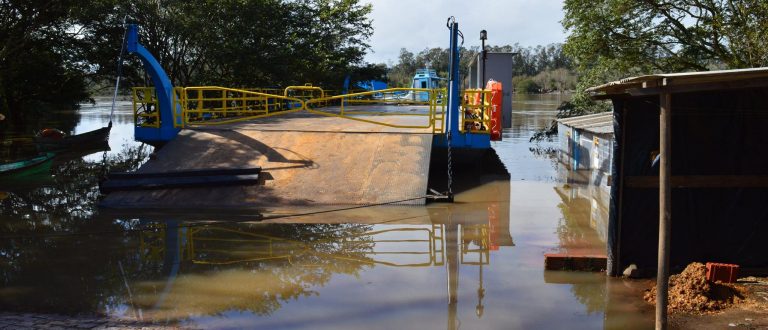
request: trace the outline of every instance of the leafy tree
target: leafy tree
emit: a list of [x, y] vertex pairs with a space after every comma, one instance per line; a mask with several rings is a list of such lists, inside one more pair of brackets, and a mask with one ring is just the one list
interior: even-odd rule
[[764, 37], [768, 31], [768, 2], [755, 0], [728, 1], [720, 0], [604, 0], [596, 1], [566, 0], [564, 5], [565, 17], [561, 24], [570, 31], [565, 49], [576, 60], [579, 69], [589, 84], [599, 83], [622, 76], [658, 72], [683, 71], [700, 71], [715, 68], [742, 68], [768, 65], [768, 45]]
[[404, 48], [401, 48], [397, 64], [390, 67], [388, 71], [388, 82], [394, 87], [410, 87], [410, 81], [417, 68], [417, 64], [413, 53]]
[[[361, 5], [358, 0], [333, 1], [329, 0], [296, 1], [274, 0], [211, 0], [191, 2], [179, 0], [139, 0], [131, 2], [105, 0], [94, 11], [109, 13], [102, 20], [94, 21], [85, 38], [95, 46], [88, 59], [98, 68], [94, 71], [100, 80], [111, 78], [114, 73], [114, 56], [118, 53], [123, 32], [122, 21], [125, 15], [140, 26], [140, 40], [164, 67], [175, 85], [220, 85], [236, 87], [255, 87], [278, 86], [311, 83], [328, 86], [340, 86], [346, 74], [364, 66], [363, 58], [368, 47], [367, 41], [372, 33], [371, 21], [367, 16], [371, 10], [371, 5]], [[126, 66], [126, 75], [133, 85], [143, 85], [140, 63], [133, 57], [129, 57], [131, 64]]]
[[513, 78], [512, 83], [516, 91], [527, 93], [537, 93], [540, 91], [541, 87], [535, 80], [528, 76], [517, 76]]
[[546, 70], [553, 70], [561, 68], [572, 70], [573, 66], [571, 58], [564, 52], [562, 44], [539, 45], [534, 47], [523, 47], [517, 43], [513, 45], [495, 46], [488, 46], [488, 50], [494, 52], [510, 52], [515, 54], [513, 61], [513, 71], [515, 76], [534, 76]]
[[[448, 78], [449, 72], [449, 49], [439, 48], [427, 48], [416, 54], [409, 51], [404, 48], [401, 50], [398, 63], [390, 66], [388, 76], [391, 85], [401, 87], [410, 87], [413, 75], [417, 69], [429, 68], [435, 70], [440, 77]], [[468, 66], [477, 53], [477, 47], [469, 48], [460, 47], [460, 59], [459, 68], [461, 76], [466, 76], [468, 70]]]
[[343, 81], [345, 75], [355, 67], [363, 64], [363, 58], [368, 47], [367, 41], [373, 33], [372, 21], [366, 16], [371, 12], [372, 8], [370, 4], [360, 5], [358, 0], [306, 0], [308, 1], [285, 2], [293, 14], [288, 36], [289, 45], [292, 50], [292, 58], [299, 59], [293, 62], [293, 73], [295, 77], [292, 83], [315, 82], [338, 87]]
[[84, 74], [85, 65], [79, 57], [81, 41], [76, 36], [77, 24], [71, 17], [71, 13], [77, 11], [83, 5], [80, 1], [66, 0], [57, 1], [27, 0], [0, 1], [0, 112], [6, 116], [8, 121], [16, 125], [21, 125], [28, 118], [40, 113], [47, 108], [74, 108], [78, 103], [88, 99]]
[[[365, 65], [363, 58], [369, 46], [367, 42], [373, 32], [369, 15], [372, 6], [355, 0], [317, 0], [299, 1], [277, 0], [138, 0], [129, 2], [114, 0], [75, 1], [9, 0], [0, 3], [0, 112], [9, 118], [0, 125], [12, 122], [24, 127], [22, 114], [33, 115], [48, 109], [72, 109], [89, 98], [88, 85], [109, 89], [116, 73], [116, 61], [124, 34], [124, 18], [139, 24], [141, 43], [156, 56], [175, 84], [180, 86], [213, 84], [238, 87], [261, 87], [312, 83], [329, 87], [340, 87], [347, 73], [356, 72], [370, 75], [375, 67]], [[125, 86], [146, 84], [139, 58], [127, 55], [124, 70]]]
[[351, 81], [356, 82], [373, 80], [386, 81], [387, 79], [387, 69], [386, 65], [382, 64], [374, 64], [368, 63], [368, 64], [361, 66], [353, 68], [350, 72]]
[[[576, 61], [580, 79], [572, 101], [562, 104], [559, 108], [558, 117], [568, 117], [610, 110], [609, 104], [592, 101], [584, 92], [586, 88], [626, 76], [657, 72], [696, 71], [724, 68], [748, 68], [768, 65], [768, 44], [764, 37], [768, 31], [768, 2], [756, 0], [727, 1], [723, 0], [566, 0], [564, 6], [565, 16], [561, 24], [570, 32], [563, 50]], [[548, 129], [537, 133], [532, 140], [556, 134], [556, 124]]]
[[[523, 47], [518, 44], [499, 46], [487, 46], [488, 52], [508, 52], [515, 53], [512, 63], [513, 67], [513, 75], [522, 81], [526, 78], [532, 77], [546, 72], [542, 79], [546, 79], [546, 84], [536, 83], [542, 86], [532, 87], [529, 83], [521, 89], [519, 85], [515, 84], [516, 90], [538, 92], [540, 87], [563, 90], [572, 88], [575, 77], [572, 72], [572, 59], [564, 52], [561, 44], [552, 44], [544, 46], [528, 47]], [[410, 86], [411, 80], [416, 69], [428, 67], [437, 71], [439, 76], [448, 77], [448, 50], [441, 48], [427, 48], [417, 54], [411, 52], [403, 48], [400, 53], [398, 63], [390, 66], [388, 76], [390, 84], [397, 86]], [[466, 77], [470, 62], [474, 60], [479, 51], [479, 47], [463, 48], [462, 46], [460, 60], [460, 73]]]

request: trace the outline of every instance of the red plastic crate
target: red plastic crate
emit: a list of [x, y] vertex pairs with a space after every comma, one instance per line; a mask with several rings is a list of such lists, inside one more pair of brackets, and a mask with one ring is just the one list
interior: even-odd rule
[[714, 263], [709, 262], [706, 263], [707, 275], [707, 279], [712, 282], [719, 281], [726, 283], [735, 283], [738, 277], [739, 265], [734, 264]]

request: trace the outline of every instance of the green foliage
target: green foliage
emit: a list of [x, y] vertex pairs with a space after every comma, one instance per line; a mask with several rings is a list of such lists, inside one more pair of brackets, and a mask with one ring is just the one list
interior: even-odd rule
[[[545, 46], [523, 47], [518, 44], [501, 46], [485, 46], [489, 52], [508, 52], [515, 53], [512, 64], [513, 68], [513, 76], [518, 80], [512, 80], [516, 90], [531, 93], [539, 92], [543, 89], [550, 90], [563, 90], [572, 89], [575, 83], [575, 76], [572, 71], [572, 61], [564, 51], [562, 44], [552, 44]], [[438, 75], [442, 77], [448, 77], [448, 49], [438, 48], [427, 48], [416, 54], [402, 48], [396, 64], [390, 64], [388, 79], [391, 85], [410, 87], [412, 77], [417, 69], [428, 67], [437, 71]], [[460, 74], [466, 77], [470, 63], [474, 60], [480, 50], [479, 47], [462, 48], [460, 50]], [[516, 82], [532, 78], [536, 82], [525, 82], [525, 87], [520, 87]]]
[[375, 64], [367, 63], [367, 64], [360, 66], [352, 68], [350, 72], [351, 82], [366, 81], [372, 80], [387, 81], [387, 68], [385, 64]]
[[577, 80], [576, 74], [565, 68], [559, 68], [557, 69], [548, 69], [540, 72], [534, 76], [523, 75], [513, 77], [512, 82], [516, 93], [537, 93], [557, 91], [569, 91], [575, 89]]
[[[96, 72], [100, 79], [109, 79], [114, 73], [114, 56], [118, 53], [123, 32], [122, 19], [126, 15], [140, 25], [140, 42], [157, 57], [175, 85], [221, 85], [235, 87], [261, 87], [303, 84], [308, 82], [328, 87], [337, 87], [341, 85], [346, 74], [364, 67], [363, 58], [368, 47], [367, 41], [373, 32], [369, 16], [371, 5], [361, 5], [358, 0], [322, 0], [300, 1], [270, 0], [211, 0], [194, 2], [175, 0], [167, 0], [159, 7], [156, 0], [142, 0], [127, 2], [106, 0], [98, 11], [109, 14], [86, 32], [87, 40], [97, 46], [89, 54], [89, 60], [97, 66]], [[125, 73], [133, 85], [143, 85], [143, 78], [138, 61], [132, 57]]]
[[715, 68], [742, 68], [768, 65], [768, 45], [764, 37], [768, 31], [768, 4], [764, 1], [680, 0], [600, 0], [596, 1], [576, 0], [566, 0], [564, 6], [565, 16], [561, 24], [570, 32], [564, 49], [576, 60], [580, 72], [584, 78], [592, 83], [600, 83], [629, 75], [646, 74], [656, 72], [699, 71]]
[[[358, 0], [314, 0], [300, 1], [278, 0], [147, 0], [125, 1], [113, 0], [75, 1], [10, 0], [0, 2], [0, 113], [7, 115], [9, 121], [18, 121], [49, 108], [64, 109], [76, 107], [78, 103], [88, 100], [89, 92], [99, 87], [110, 89], [116, 73], [116, 63], [124, 33], [124, 17], [140, 25], [140, 42], [157, 57], [175, 85], [219, 85], [235, 87], [261, 87], [294, 85], [308, 82], [330, 88], [340, 87], [348, 72], [360, 76], [382, 76], [381, 68], [363, 63], [363, 58], [369, 46], [367, 42], [373, 32], [370, 18], [371, 4], [360, 4]], [[145, 76], [138, 58], [127, 55], [124, 70], [125, 86], [145, 85]]]
[[[417, 69], [428, 68], [435, 70], [440, 77], [447, 78], [449, 75], [449, 49], [439, 48], [427, 48], [416, 54], [413, 53], [404, 48], [401, 49], [397, 64], [390, 65], [387, 76], [390, 85], [398, 87], [411, 87], [412, 79]], [[466, 77], [469, 63], [477, 52], [477, 48], [468, 48], [460, 47], [460, 74]]]
[[515, 93], [536, 93], [540, 92], [541, 88], [534, 80], [532, 77], [526, 76], [518, 76], [513, 78], [512, 83], [515, 89]]
[[610, 110], [609, 104], [592, 101], [584, 91], [589, 87], [625, 77], [659, 72], [704, 71], [712, 69], [757, 67], [768, 65], [768, 45], [763, 37], [768, 33], [768, 5], [765, 1], [681, 0], [599, 0], [595, 1], [577, 0], [565, 0], [563, 26], [570, 32], [564, 48], [565, 52], [574, 59], [579, 75], [579, 80], [573, 100], [559, 109], [558, 118]]
[[549, 69], [541, 72], [532, 78], [541, 88], [544, 92], [553, 91], [563, 91], [572, 90], [576, 87], [577, 77], [572, 71], [565, 68], [558, 68], [556, 69]]
[[487, 46], [489, 52], [510, 52], [516, 54], [513, 59], [513, 76], [535, 76], [541, 72], [563, 68], [569, 71], [573, 70], [573, 60], [564, 52], [563, 45], [558, 43], [546, 45], [540, 45], [533, 47], [524, 47], [516, 43], [515, 45], [495, 46]]
[[565, 0], [563, 26], [570, 32], [565, 45], [565, 52], [575, 60], [580, 79], [577, 88], [577, 93], [570, 104], [560, 109], [559, 117], [592, 113], [609, 110], [608, 104], [591, 100], [584, 90], [589, 87], [625, 77], [659, 72], [704, 71], [712, 69], [757, 67], [768, 65], [768, 45], [764, 37], [768, 32], [768, 5], [765, 1], [679, 0], [600, 0], [596, 1], [576, 0]]
[[85, 65], [78, 57], [81, 42], [73, 32], [77, 27], [70, 14], [77, 11], [83, 3], [69, 0], [54, 1], [4, 1], [0, 2], [0, 70], [0, 112], [7, 117], [7, 122], [19, 126], [27, 119], [35, 117], [47, 108], [73, 108], [80, 102], [88, 100], [88, 96], [85, 90], [86, 84], [83, 72]]

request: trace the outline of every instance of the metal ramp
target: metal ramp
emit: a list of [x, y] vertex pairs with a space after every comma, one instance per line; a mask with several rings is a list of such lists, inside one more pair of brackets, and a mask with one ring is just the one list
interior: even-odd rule
[[[323, 117], [324, 121], [339, 121], [328, 125], [340, 131], [297, 131], [280, 129], [281, 122], [273, 122], [260, 131], [258, 123], [251, 122], [246, 125], [215, 129], [186, 129], [159, 151], [156, 157], [143, 166], [138, 172], [158, 172], [210, 168], [235, 168], [262, 167], [262, 180], [259, 184], [243, 186], [170, 189], [146, 191], [122, 191], [112, 193], [103, 200], [102, 206], [117, 208], [264, 208], [284, 206], [345, 205], [377, 204], [403, 201], [399, 204], [424, 204], [427, 187], [432, 140], [432, 134], [418, 134], [386, 131], [372, 132], [349, 132], [340, 129], [352, 123], [357, 130], [368, 124], [332, 117]], [[284, 124], [297, 125], [293, 120], [285, 120]]]

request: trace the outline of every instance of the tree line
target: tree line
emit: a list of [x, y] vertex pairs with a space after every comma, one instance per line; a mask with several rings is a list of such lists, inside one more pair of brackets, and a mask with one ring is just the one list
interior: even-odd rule
[[[764, 36], [768, 35], [768, 2], [753, 0], [564, 0], [564, 18], [561, 22], [568, 34], [563, 50], [573, 61], [574, 68], [578, 73], [577, 91], [572, 100], [561, 105], [557, 116], [561, 118], [611, 110], [609, 102], [595, 102], [584, 92], [587, 88], [626, 77], [658, 73], [701, 71], [748, 68], [768, 66], [768, 41]], [[554, 136], [557, 132], [554, 122], [550, 127], [537, 133], [531, 140]]]
[[[513, 84], [517, 92], [537, 92], [555, 90], [570, 90], [575, 88], [576, 76], [573, 70], [573, 60], [565, 52], [562, 44], [551, 44], [544, 46], [525, 47], [517, 44], [512, 45], [496, 46], [485, 46], [489, 52], [504, 52], [513, 53]], [[424, 68], [435, 69], [439, 76], [448, 77], [448, 64], [449, 49], [439, 48], [427, 48], [417, 53], [413, 53], [405, 48], [401, 49], [396, 63], [390, 63], [387, 68], [387, 78], [391, 86], [410, 87], [412, 77], [417, 69]], [[462, 48], [460, 50], [460, 72], [462, 76], [466, 77], [469, 65], [480, 51], [480, 47]]]
[[[417, 53], [402, 49], [396, 63], [374, 65], [363, 62], [373, 30], [370, 17], [371, 5], [355, 0], [194, 0], [137, 0], [133, 1], [105, 0], [84, 1], [70, 0], [1, 0], [0, 5], [0, 113], [8, 117], [5, 122], [22, 121], [47, 109], [73, 108], [90, 97], [96, 88], [110, 86], [116, 71], [116, 59], [124, 32], [124, 18], [140, 25], [140, 41], [158, 58], [175, 85], [281, 86], [311, 82], [332, 88], [339, 86], [348, 72], [360, 80], [370, 77], [386, 79], [394, 86], [408, 86], [415, 70], [427, 66], [447, 77], [447, 50], [442, 48], [425, 49]], [[562, 24], [569, 34], [565, 44], [525, 47], [519, 45], [489, 46], [489, 51], [517, 52], [513, 65], [516, 87], [523, 92], [572, 89], [578, 76], [577, 90], [626, 76], [653, 73], [754, 67], [768, 65], [768, 2], [752, 0], [597, 0], [565, 0]], [[127, 56], [124, 75], [128, 85], [143, 85], [146, 78], [136, 56]], [[575, 113], [606, 110], [606, 106], [594, 103], [583, 93], [577, 93], [572, 104]], [[479, 49], [473, 47], [461, 49], [461, 70], [465, 75], [469, 62]]]
[[[580, 75], [579, 90], [629, 76], [666, 72], [707, 71], [718, 69], [732, 69], [768, 66], [768, 42], [764, 36], [768, 34], [768, 2], [753, 0], [601, 0], [565, 0], [564, 5], [564, 18], [561, 25], [569, 32], [564, 48], [565, 52], [573, 58], [575, 66]], [[589, 112], [605, 110], [606, 106], [595, 105], [584, 93], [579, 93], [574, 100], [574, 105], [578, 112]]]
[[[235, 87], [258, 87], [281, 86], [310, 82], [330, 87], [340, 86], [349, 71], [361, 76], [382, 74], [380, 67], [364, 64], [363, 58], [369, 46], [368, 41], [373, 32], [370, 18], [371, 4], [361, 4], [359, 0], [311, 0], [301, 1], [279, 0], [140, 0], [130, 1], [108, 0], [85, 1], [71, 0], [2, 0], [0, 4], [0, 113], [5, 114], [10, 122], [23, 122], [25, 118], [48, 109], [66, 109], [88, 100], [97, 87], [109, 88], [115, 77], [117, 58], [120, 52], [125, 20], [139, 24], [139, 40], [160, 62], [175, 85], [223, 85]], [[144, 85], [146, 79], [138, 57], [126, 56], [123, 71], [126, 86]]]

